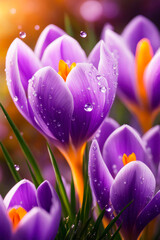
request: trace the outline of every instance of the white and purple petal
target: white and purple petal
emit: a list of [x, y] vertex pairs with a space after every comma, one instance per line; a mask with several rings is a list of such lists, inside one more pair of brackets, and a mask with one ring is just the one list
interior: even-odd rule
[[65, 61], [68, 65], [71, 65], [73, 62], [78, 63], [83, 62], [87, 62], [87, 58], [85, 53], [78, 42], [73, 38], [67, 35], [63, 35], [63, 36], [57, 39], [48, 46], [45, 50], [42, 58], [42, 62], [44, 66], [50, 66], [52, 67], [58, 72], [59, 61], [61, 60]]
[[156, 26], [148, 19], [141, 15], [139, 15], [132, 19], [122, 32], [122, 36], [132, 52], [135, 54], [137, 44], [140, 40], [144, 38], [148, 38], [151, 43], [151, 45], [155, 53], [158, 48], [159, 48], [160, 44], [160, 35], [158, 30]]
[[[70, 73], [67, 78], [66, 83], [69, 89], [72, 94], [74, 102], [74, 110], [71, 123], [71, 129], [70, 133], [72, 138], [73, 143], [76, 147], [80, 146], [92, 136], [98, 128], [108, 113], [108, 109], [104, 108], [106, 103], [108, 100], [108, 84], [106, 78], [100, 75], [95, 67], [91, 64], [83, 63], [79, 63]], [[104, 91], [102, 91], [102, 87], [104, 87]]]
[[8, 214], [7, 215], [7, 210], [3, 202], [3, 200], [1, 196], [0, 197], [0, 238], [4, 240], [11, 240], [12, 231], [11, 224]]
[[133, 153], [135, 153], [136, 157], [136, 159], [141, 161], [149, 165], [146, 150], [144, 146], [144, 143], [137, 132], [131, 127], [127, 125], [123, 125], [115, 130], [108, 138], [105, 143], [103, 149], [103, 158], [109, 170], [113, 177], [115, 177], [118, 171], [123, 167], [123, 163], [122, 158], [123, 158], [123, 154], [129, 155]]
[[122, 37], [116, 33], [108, 29], [105, 33], [105, 42], [110, 51], [113, 53], [118, 62], [118, 92], [119, 96], [125, 100], [129, 100], [134, 103], [137, 103], [137, 97], [135, 79], [135, 67], [134, 56], [128, 48], [125, 43]]
[[106, 215], [110, 220], [112, 211], [110, 204], [110, 189], [113, 182], [113, 179], [108, 169], [103, 160], [98, 144], [96, 140], [93, 140], [90, 150], [89, 157], [89, 166], [88, 168], [89, 172], [89, 176], [90, 184], [92, 191], [95, 196], [98, 203], [102, 210], [104, 207], [106, 210]]
[[155, 190], [155, 180], [154, 176], [149, 168], [143, 163], [139, 161], [129, 163], [120, 170], [117, 175], [112, 185], [110, 193], [111, 201], [116, 212], [118, 213], [128, 204], [133, 201], [129, 207], [122, 213], [121, 218], [123, 222], [121, 230], [125, 239], [137, 240], [137, 234], [134, 230], [134, 226], [136, 223], [137, 217], [143, 209], [149, 202], [152, 198]]
[[27, 212], [31, 210], [33, 207], [37, 206], [36, 192], [36, 188], [35, 188], [34, 184], [27, 180], [21, 180], [21, 181], [14, 185], [14, 186], [7, 194], [4, 199], [4, 203], [7, 209], [8, 209], [12, 208], [16, 206], [20, 206], [24, 208]]
[[96, 139], [99, 145], [99, 147], [102, 153], [103, 150], [103, 147], [105, 142], [112, 132], [119, 127], [121, 126], [114, 120], [114, 119], [107, 117], [104, 121], [100, 127], [97, 131], [95, 135], [95, 139]]
[[48, 45], [52, 43], [55, 40], [65, 34], [66, 34], [63, 30], [56, 26], [56, 25], [51, 24], [49, 25], [44, 29], [40, 35], [35, 47], [35, 54], [39, 57], [37, 58], [41, 59], [44, 52]]
[[157, 109], [160, 105], [160, 96], [159, 98], [160, 92], [160, 56], [160, 50], [158, 50], [155, 55], [154, 55], [152, 59], [147, 66], [145, 71], [144, 74], [144, 84], [147, 92], [148, 100], [149, 98], [150, 107], [152, 111]]
[[58, 139], [62, 144], [68, 143], [69, 139], [69, 135], [71, 119], [73, 110], [73, 101], [72, 96], [66, 84], [62, 78], [55, 70], [50, 67], [46, 67], [39, 70], [34, 76], [34, 80], [30, 81], [28, 90], [29, 100], [31, 107], [37, 122], [42, 130], [44, 131], [47, 136], [53, 139]]
[[134, 232], [137, 233], [137, 238], [138, 236], [145, 227], [149, 223], [157, 216], [160, 214], [160, 191], [158, 192], [157, 192], [155, 196], [153, 198], [145, 207], [141, 212], [137, 218], [135, 225]]

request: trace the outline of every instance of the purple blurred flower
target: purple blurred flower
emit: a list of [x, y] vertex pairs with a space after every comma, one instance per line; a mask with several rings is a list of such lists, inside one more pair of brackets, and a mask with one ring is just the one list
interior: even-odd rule
[[156, 180], [157, 189], [159, 190], [160, 188], [160, 126], [158, 125], [153, 127], [150, 130], [143, 135], [142, 139], [145, 143], [148, 153], [148, 154], [152, 160], [152, 164], [153, 164], [155, 170], [154, 173]]
[[[48, 139], [56, 145], [67, 160], [71, 168], [77, 189], [81, 200], [82, 200], [83, 185], [82, 166], [83, 153], [86, 141], [92, 136], [99, 127], [108, 113], [114, 100], [117, 83], [116, 69], [117, 69], [116, 61], [108, 49], [107, 49], [102, 41], [98, 43], [90, 56], [88, 61], [85, 53], [77, 41], [66, 34], [60, 29], [50, 24], [41, 34], [35, 49], [35, 53], [24, 43], [19, 39], [15, 39], [8, 50], [6, 61], [6, 69], [8, 88], [17, 108], [26, 119]], [[91, 65], [92, 62], [96, 63], [96, 66]]]
[[58, 197], [55, 191], [52, 187], [48, 181], [44, 181], [36, 190], [35, 186], [29, 180], [23, 180], [18, 183], [9, 191], [4, 200], [0, 196], [0, 233], [1, 239], [6, 240], [11, 240], [9, 239], [18, 240], [47, 240], [54, 239], [57, 233], [61, 217], [61, 205]]
[[149, 20], [142, 16], [137, 16], [127, 25], [121, 35], [119, 35], [108, 28], [105, 32], [105, 34], [103, 30], [103, 38], [105, 42], [108, 47], [114, 54], [117, 58], [119, 67], [118, 86], [118, 95], [126, 105], [137, 117], [142, 128], [144, 132], [151, 128], [153, 121], [159, 110], [160, 102], [159, 92], [160, 78], [160, 51], [157, 50], [160, 45], [160, 35], [158, 30], [154, 24]]
[[[106, 218], [110, 221], [113, 217], [114, 210], [118, 214], [125, 206], [133, 200], [132, 204], [127, 208], [121, 216], [120, 220], [123, 221], [121, 232], [125, 240], [126, 239], [136, 240], [141, 232], [148, 223], [160, 213], [160, 192], [157, 192], [155, 196], [154, 195], [156, 184], [155, 178], [152, 172], [147, 165], [149, 165], [147, 154], [144, 143], [136, 131], [135, 131], [130, 127], [125, 125], [119, 128], [118, 128], [109, 136], [104, 145], [103, 150], [103, 157], [102, 157], [99, 146], [96, 140], [93, 141], [91, 147], [89, 157], [89, 175], [92, 192], [95, 196], [100, 207], [106, 209]], [[124, 165], [126, 156], [128, 163]]]

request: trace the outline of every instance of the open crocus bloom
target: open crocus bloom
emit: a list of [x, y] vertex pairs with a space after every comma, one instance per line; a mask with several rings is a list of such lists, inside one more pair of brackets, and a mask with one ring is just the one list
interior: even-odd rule
[[155, 25], [149, 20], [142, 16], [137, 16], [128, 24], [121, 35], [119, 35], [108, 28], [103, 34], [104, 41], [108, 47], [117, 57], [119, 65], [118, 87], [118, 92], [119, 96], [126, 105], [137, 117], [142, 128], [144, 132], [150, 129], [159, 109], [160, 103], [159, 93], [160, 75], [160, 51], [156, 49], [160, 46], [160, 35]]
[[25, 118], [48, 139], [56, 145], [67, 160], [71, 168], [77, 190], [79, 195], [80, 201], [82, 201], [83, 188], [82, 165], [83, 153], [86, 142], [96, 131], [108, 113], [114, 100], [117, 83], [116, 61], [108, 49], [107, 50], [103, 42], [98, 43], [98, 57], [96, 60], [96, 67], [91, 63], [94, 56], [87, 60], [85, 53], [77, 41], [66, 34], [61, 30], [50, 24], [42, 33], [38, 41], [36, 48], [35, 53], [24, 43], [19, 39], [15, 39], [8, 50], [6, 61], [6, 66], [7, 82], [10, 93], [18, 109]]
[[[118, 213], [128, 204], [133, 201], [129, 207], [122, 213], [120, 220], [123, 221], [121, 229], [121, 232], [125, 240], [131, 239], [132, 240], [136, 240], [141, 232], [148, 223], [160, 213], [160, 192], [157, 192], [155, 196], [154, 195], [156, 183], [154, 175], [147, 165], [142, 162], [143, 160], [145, 163], [144, 150], [140, 142], [138, 146], [138, 134], [129, 138], [124, 141], [124, 137], [119, 143], [114, 139], [110, 148], [110, 155], [108, 150], [108, 159], [103, 159], [97, 142], [95, 139], [92, 143], [89, 156], [89, 174], [91, 189], [97, 200], [101, 209], [106, 208], [106, 217], [109, 222], [113, 217], [113, 213]], [[106, 142], [110, 142], [111, 135], [115, 136], [116, 129], [110, 136]], [[121, 135], [125, 133], [126, 139], [129, 132], [124, 130]], [[134, 154], [132, 151], [132, 147], [134, 147]], [[128, 148], [125, 148], [125, 143]], [[104, 147], [103, 152], [106, 151]], [[139, 161], [140, 157], [142, 161]]]
[[14, 186], [8, 193], [4, 199], [4, 201], [0, 196], [0, 233], [1, 239], [6, 240], [12, 240], [10, 239], [19, 240], [47, 240], [54, 239], [57, 233], [61, 217], [61, 205], [58, 197], [55, 191], [52, 187], [48, 181], [44, 181], [36, 191], [34, 184], [27, 180], [22, 180]]

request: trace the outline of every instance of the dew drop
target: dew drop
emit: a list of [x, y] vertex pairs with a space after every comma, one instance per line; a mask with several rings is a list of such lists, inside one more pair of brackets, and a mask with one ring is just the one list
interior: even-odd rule
[[15, 163], [14, 167], [16, 171], [19, 171], [20, 169], [19, 165], [16, 165]]
[[16, 102], [18, 101], [18, 97], [16, 95], [14, 98], [15, 103]]
[[19, 34], [20, 38], [24, 39], [26, 37], [26, 33], [22, 31], [20, 31]]
[[92, 104], [88, 103], [86, 104], [85, 104], [84, 109], [86, 112], [90, 112], [94, 109], [93, 108]]
[[83, 31], [80, 31], [80, 37], [85, 38], [87, 37], [87, 33]]
[[126, 181], [124, 181], [124, 184], [126, 184]]
[[100, 92], [105, 93], [106, 91], [107, 90], [105, 86], [102, 86], [99, 88]]
[[12, 140], [13, 138], [13, 136], [9, 136], [9, 139]]

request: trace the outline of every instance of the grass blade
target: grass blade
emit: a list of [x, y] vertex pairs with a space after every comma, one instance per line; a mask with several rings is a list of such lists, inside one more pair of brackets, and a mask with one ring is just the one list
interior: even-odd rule
[[11, 119], [1, 103], [0, 102], [0, 106], [8, 121], [18, 141], [25, 156], [27, 160], [28, 161], [29, 161], [35, 173], [36, 178], [39, 185], [43, 180], [43, 177], [42, 176], [39, 168], [29, 148], [25, 142], [18, 129], [14, 123]]
[[21, 178], [19, 174], [16, 170], [14, 166], [14, 163], [12, 159], [7, 150], [1, 142], [0, 141], [0, 145], [4, 156], [8, 166], [12, 174], [12, 175], [16, 182], [18, 182], [22, 179]]
[[69, 216], [70, 216], [71, 219], [73, 219], [73, 214], [71, 210], [70, 204], [66, 193], [64, 185], [62, 181], [61, 175], [57, 164], [51, 149], [48, 143], [47, 142], [47, 147], [51, 161], [52, 164], [54, 169], [56, 178], [60, 193], [64, 203]]
[[76, 212], [76, 201], [75, 190], [73, 178], [72, 176], [71, 183], [71, 210], [74, 215]]
[[66, 13], [64, 17], [65, 30], [67, 34], [73, 37], [74, 33], [73, 35], [73, 29], [72, 28], [70, 19], [68, 15]]

